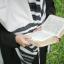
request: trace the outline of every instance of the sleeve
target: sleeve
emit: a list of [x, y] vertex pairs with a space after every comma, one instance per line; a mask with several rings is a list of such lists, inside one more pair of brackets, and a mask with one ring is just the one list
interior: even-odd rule
[[15, 48], [20, 46], [16, 43], [15, 39], [15, 35], [13, 33], [9, 32], [0, 24], [0, 46], [5, 47], [14, 47]]
[[6, 17], [7, 11], [7, 0], [0, 0], [0, 19], [5, 20], [7, 16]]
[[46, 10], [47, 16], [51, 14], [55, 14], [56, 13], [54, 4], [53, 0], [46, 0]]

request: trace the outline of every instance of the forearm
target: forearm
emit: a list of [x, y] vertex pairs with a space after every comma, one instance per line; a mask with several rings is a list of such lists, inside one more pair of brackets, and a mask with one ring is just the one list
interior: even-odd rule
[[0, 46], [13, 47], [15, 48], [19, 46], [16, 42], [15, 37], [15, 35], [14, 34], [9, 32], [0, 24]]

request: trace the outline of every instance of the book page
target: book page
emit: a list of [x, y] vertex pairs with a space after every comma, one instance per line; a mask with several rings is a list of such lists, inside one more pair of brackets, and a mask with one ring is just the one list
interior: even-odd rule
[[42, 42], [47, 39], [51, 38], [53, 35], [54, 37], [54, 35], [43, 30], [44, 31], [38, 31], [31, 33], [25, 35], [27, 35], [31, 37], [33, 41], [42, 41]]
[[[52, 15], [50, 15], [47, 19], [42, 26], [42, 30], [41, 31], [37, 31], [32, 33], [26, 34], [31, 37], [33, 41], [32, 43], [37, 46], [40, 47], [46, 46], [57, 42], [54, 36], [56, 36], [61, 33], [63, 34], [64, 34], [64, 22], [64, 18], [59, 17]], [[62, 33], [62, 32], [63, 32], [63, 33]]]
[[42, 31], [38, 31], [28, 34], [31, 38], [32, 36], [32, 40], [37, 41], [43, 41], [48, 39], [54, 36], [57, 36], [62, 30], [63, 32], [64, 26], [64, 18], [59, 17], [52, 15], [50, 15], [47, 19], [42, 26]]
[[58, 35], [56, 34], [60, 33], [60, 30], [61, 32], [64, 28], [64, 18], [59, 17], [52, 15], [50, 15], [47, 19], [42, 26], [42, 29], [53, 34]]

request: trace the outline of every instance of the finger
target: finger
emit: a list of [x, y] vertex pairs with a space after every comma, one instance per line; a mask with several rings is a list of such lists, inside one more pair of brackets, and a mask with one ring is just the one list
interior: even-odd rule
[[61, 40], [61, 39], [56, 36], [55, 37], [55, 41], [58, 42]]
[[29, 45], [25, 43], [23, 43], [22, 42], [21, 46], [25, 47]]
[[27, 35], [24, 35], [24, 38], [27, 39], [31, 39], [31, 37]]
[[23, 44], [27, 46], [31, 45], [30, 41], [32, 40], [25, 39], [25, 41], [23, 41]]

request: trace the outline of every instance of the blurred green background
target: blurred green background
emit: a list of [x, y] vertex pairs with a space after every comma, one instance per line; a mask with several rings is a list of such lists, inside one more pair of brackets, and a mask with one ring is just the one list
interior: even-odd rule
[[[51, 45], [51, 50], [47, 55], [47, 64], [64, 64], [64, 35], [61, 39], [61, 41], [57, 44]], [[54, 2], [56, 10], [56, 15], [59, 16], [64, 17], [64, 0], [54, 0]]]

